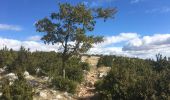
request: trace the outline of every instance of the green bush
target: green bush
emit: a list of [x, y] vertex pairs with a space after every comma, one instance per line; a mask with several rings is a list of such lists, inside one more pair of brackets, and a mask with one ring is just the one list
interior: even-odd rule
[[66, 64], [66, 70], [65, 68], [66, 72], [66, 77], [69, 79], [80, 83], [83, 79], [83, 75], [82, 62], [80, 62], [80, 58], [74, 57], [73, 57], [70, 59], [69, 60]]
[[0, 99], [3, 100], [33, 100], [33, 95], [32, 88], [27, 82], [21, 74], [18, 74], [18, 79], [14, 81], [15, 82], [11, 85], [10, 85], [8, 80], [6, 79], [4, 79], [2, 86], [2, 95]]
[[81, 62], [81, 66], [83, 70], [87, 70], [88, 72], [90, 69], [90, 65], [89, 64], [85, 62]]
[[[28, 71], [30, 75], [45, 76], [49, 76], [47, 77], [52, 78], [56, 76], [62, 76], [62, 69], [61, 65], [62, 65], [61, 53], [51, 52], [41, 52], [37, 51], [35, 52], [31, 52], [23, 47], [21, 47], [19, 51], [9, 51], [8, 49], [2, 50], [0, 50], [0, 67], [7, 65], [10, 65], [8, 66], [7, 66], [8, 72], [12, 72], [14, 73]], [[90, 68], [88, 64], [83, 62], [81, 62], [81, 59], [77, 57], [73, 56], [75, 57], [71, 57], [66, 63], [66, 69], [65, 67], [66, 75], [66, 79], [63, 79], [66, 85], [67, 84], [71, 84], [67, 86], [65, 90], [69, 90], [70, 91], [74, 90], [74, 87], [76, 87], [76, 82], [79, 83], [83, 81], [83, 70], [89, 70]], [[40, 69], [38, 73], [35, 71], [38, 69]], [[72, 83], [66, 83], [67, 80]], [[65, 87], [64, 84], [63, 87]]]
[[79, 82], [80, 83], [83, 79], [83, 70], [79, 67], [71, 66], [73, 67], [67, 67], [66, 70], [66, 77], [71, 80], [74, 81]]
[[70, 80], [67, 78], [64, 79], [63, 77], [54, 77], [56, 78], [52, 79], [52, 85], [57, 89], [62, 91], [66, 91], [71, 93], [75, 93], [76, 91], [76, 89], [77, 83], [71, 80]]
[[97, 67], [105, 66], [112, 67], [113, 66], [113, 62], [114, 56], [109, 56], [105, 55], [107, 56], [101, 56], [98, 62]]
[[[155, 66], [152, 65], [155, 65], [147, 62], [149, 61], [145, 60], [133, 58], [117, 57], [116, 57], [114, 61], [113, 60], [113, 65], [111, 70], [105, 78], [97, 82], [95, 85], [97, 92], [101, 95], [101, 99], [118, 100], [168, 100], [170, 97], [170, 69], [166, 69], [159, 71], [155, 70]], [[159, 62], [155, 62], [153, 63], [157, 63]]]

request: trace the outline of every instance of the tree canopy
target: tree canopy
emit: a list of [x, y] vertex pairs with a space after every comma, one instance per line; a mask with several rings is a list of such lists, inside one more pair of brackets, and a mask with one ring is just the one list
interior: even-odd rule
[[105, 21], [110, 18], [114, 18], [114, 16], [117, 11], [115, 8], [105, 8], [107, 9], [100, 8], [96, 8], [94, 9], [86, 7], [84, 4], [78, 4], [74, 6], [71, 5], [67, 3], [63, 4], [59, 4], [59, 12], [56, 13], [52, 13], [50, 16], [38, 21], [36, 24], [36, 28], [38, 32], [46, 33], [45, 34], [42, 38], [43, 41], [48, 44], [50, 43], [55, 44], [57, 44], [61, 46], [62, 56], [63, 61], [62, 67], [63, 65], [63, 76], [66, 76], [64, 75], [65, 71], [65, 63], [68, 59], [74, 55], [78, 55], [78, 54], [87, 52], [93, 45], [99, 43], [103, 41], [103, 37], [101, 36], [97, 36], [89, 35], [85, 34], [88, 32], [92, 32], [94, 30], [97, 18], [98, 19], [104, 19], [104, 21]]

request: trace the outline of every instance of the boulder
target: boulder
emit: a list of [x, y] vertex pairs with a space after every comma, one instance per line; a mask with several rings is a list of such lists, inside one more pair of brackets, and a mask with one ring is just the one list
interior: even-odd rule
[[101, 72], [103, 73], [99, 73], [99, 78], [103, 78], [103, 77], [107, 76], [107, 72]]
[[35, 78], [28, 73], [30, 72], [25, 71], [24, 73], [24, 77], [29, 80], [31, 80]]
[[18, 75], [17, 77], [14, 73], [10, 73], [4, 76], [8, 79], [10, 80], [8, 81], [13, 81], [17, 79], [18, 79]]
[[57, 99], [61, 99], [64, 98], [60, 95], [57, 95], [56, 98]]
[[64, 92], [64, 96], [68, 97], [68, 92]]
[[29, 72], [25, 71], [24, 74], [25, 77], [29, 76]]
[[43, 98], [43, 99], [47, 99], [47, 93], [44, 91], [40, 91], [39, 94], [39, 96]]
[[36, 74], [38, 74], [40, 72], [40, 68], [37, 68], [36, 70]]
[[5, 71], [5, 69], [4, 68], [0, 68], [0, 73], [6, 72]]
[[49, 79], [49, 77], [43, 77], [44, 82], [45, 81], [48, 81]]

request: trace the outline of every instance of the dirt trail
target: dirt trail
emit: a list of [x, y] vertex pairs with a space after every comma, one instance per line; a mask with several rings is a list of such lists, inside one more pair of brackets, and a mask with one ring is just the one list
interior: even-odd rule
[[89, 72], [85, 72], [85, 81], [78, 86], [78, 97], [86, 99], [85, 98], [88, 100], [87, 98], [91, 97], [95, 95], [94, 90], [95, 89], [94, 84], [98, 79], [98, 71], [96, 66], [98, 62], [99, 58], [99, 57], [92, 56], [90, 57], [84, 56], [83, 58], [82, 56], [82, 61], [87, 62], [90, 64], [91, 68]]

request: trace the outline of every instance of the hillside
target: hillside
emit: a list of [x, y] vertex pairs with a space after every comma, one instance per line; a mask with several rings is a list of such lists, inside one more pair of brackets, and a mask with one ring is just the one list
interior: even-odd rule
[[113, 56], [109, 55], [105, 56], [82, 56], [81, 60], [79, 57], [72, 56], [66, 64], [66, 78], [63, 78], [62, 74], [61, 61], [61, 54], [53, 52], [30, 52], [24, 49], [18, 51], [0, 50], [0, 97], [3, 100], [8, 100], [10, 97], [12, 100], [16, 100], [26, 98], [29, 100], [98, 100], [109, 99], [120, 100], [117, 98], [122, 98], [122, 100], [131, 100], [131, 98], [135, 98], [135, 100], [150, 100], [154, 98], [159, 99], [168, 100], [170, 96], [170, 90], [169, 86], [170, 80], [170, 60], [166, 57], [164, 57], [160, 54], [156, 55], [156, 61], [149, 59], [143, 60], [143, 59]]
[[[71, 94], [67, 93], [69, 92], [64, 92], [58, 91], [52, 88], [49, 88], [49, 84], [47, 84], [49, 80], [48, 81], [48, 77], [36, 77], [31, 75], [27, 72], [24, 73], [25, 77], [29, 83], [33, 86], [34, 90], [34, 93], [33, 100], [65, 100], [72, 99], [70, 100], [79, 99], [87, 99], [91, 98], [96, 94], [94, 90], [95, 90], [94, 83], [103, 77], [103, 76], [111, 69], [107, 67], [103, 67], [97, 68], [96, 66], [100, 57], [93, 56], [87, 57], [89, 56], [83, 56], [81, 60], [82, 62], [86, 62], [90, 64], [90, 71], [84, 71], [84, 75], [85, 79], [81, 84], [77, 86], [77, 91], [75, 95]], [[13, 80], [16, 76], [14, 73], [6, 73], [4, 68], [1, 68], [1, 77], [0, 81], [1, 80], [5, 77], [7, 77]], [[1, 95], [3, 94], [1, 93], [0, 93]]]

